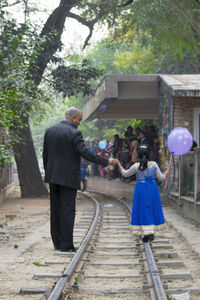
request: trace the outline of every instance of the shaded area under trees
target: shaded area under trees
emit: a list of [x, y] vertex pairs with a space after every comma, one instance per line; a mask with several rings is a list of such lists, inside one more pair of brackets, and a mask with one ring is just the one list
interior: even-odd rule
[[[162, 68], [165, 61], [173, 60], [181, 62], [188, 57], [188, 64], [192, 61], [198, 64], [200, 55], [199, 48], [199, 1], [189, 1], [185, 0], [180, 3], [172, 0], [163, 1], [153, 0], [148, 1], [144, 0], [133, 1], [121, 0], [112, 1], [108, 0], [97, 1], [75, 0], [61, 0], [57, 8], [51, 13], [38, 36], [32, 36], [33, 41], [30, 53], [26, 58], [26, 72], [22, 72], [27, 76], [24, 79], [25, 84], [24, 89], [30, 83], [32, 87], [37, 87], [41, 82], [45, 71], [49, 63], [56, 60], [55, 54], [62, 48], [61, 38], [65, 24], [66, 18], [73, 18], [89, 28], [89, 33], [87, 38], [83, 47], [86, 47], [89, 43], [94, 27], [97, 22], [106, 22], [109, 28], [113, 28], [113, 41], [117, 38], [126, 43], [126, 56], [122, 53], [122, 65], [120, 68], [126, 72], [140, 72], [145, 61], [149, 62], [153, 58], [156, 60], [143, 72], [149, 72], [154, 68], [161, 63]], [[40, 173], [34, 148], [29, 123], [29, 116], [37, 97], [31, 90], [30, 99], [27, 97], [29, 93], [20, 98], [25, 100], [28, 107], [25, 111], [25, 115], [22, 115], [23, 125], [22, 129], [14, 126], [13, 130], [20, 140], [22, 141], [14, 146], [14, 153], [18, 169], [21, 187], [22, 197], [35, 197], [46, 195], [47, 191], [44, 187]], [[127, 62], [127, 66], [135, 60], [135, 64], [133, 68], [129, 70], [123, 66], [123, 58], [128, 57], [130, 46], [133, 50], [132, 53], [137, 54], [136, 48], [138, 48], [138, 53], [143, 55], [135, 59], [133, 54], [133, 60], [129, 59]], [[12, 31], [14, 37], [23, 36], [24, 31], [20, 32]], [[28, 20], [27, 10], [28, 11], [27, 3], [25, 8], [26, 20]], [[11, 123], [16, 119], [13, 115], [10, 119]], [[141, 60], [139, 69], [136, 61]], [[22, 24], [21, 29], [23, 29], [26, 24]], [[23, 2], [19, 0], [15, 3]], [[73, 12], [78, 10], [78, 14]], [[120, 55], [117, 59], [119, 63]], [[66, 91], [62, 90], [66, 96]], [[7, 128], [12, 128], [8, 124]], [[167, 60], [163, 58], [168, 56]], [[12, 82], [12, 75], [10, 79]], [[3, 10], [1, 5], [0, 9]]]
[[[63, 32], [65, 21], [67, 17], [72, 17], [76, 19], [80, 22], [89, 27], [90, 33], [85, 43], [85, 47], [87, 45], [92, 33], [93, 27], [96, 22], [111, 13], [116, 6], [109, 1], [102, 1], [95, 3], [91, 1], [61, 0], [57, 8], [51, 13], [43, 27], [39, 36], [40, 38], [39, 42], [33, 47], [33, 51], [34, 55], [30, 58], [26, 80], [31, 80], [38, 86], [40, 83], [47, 65], [53, 57], [56, 52], [61, 49], [61, 36]], [[33, 144], [29, 122], [29, 116], [25, 116], [23, 119], [24, 130], [23, 128], [12, 129], [21, 141], [20, 143], [15, 144], [13, 148], [19, 176], [22, 197], [36, 197], [46, 195], [47, 191], [43, 183], [40, 173], [35, 151]], [[73, 8], [79, 9], [83, 13], [79, 15], [71, 14]], [[118, 1], [123, 7], [123, 1]], [[3, 4], [7, 5], [6, 0]], [[16, 4], [21, 2], [19, 0]]]

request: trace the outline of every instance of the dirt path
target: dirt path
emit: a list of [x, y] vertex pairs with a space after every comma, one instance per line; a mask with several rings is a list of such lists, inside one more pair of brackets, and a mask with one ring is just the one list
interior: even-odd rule
[[[44, 268], [35, 265], [35, 260], [41, 264], [45, 262], [49, 256], [53, 256], [54, 251], [49, 232], [49, 199], [44, 198], [34, 199], [21, 199], [15, 196], [5, 201], [0, 208], [0, 222], [3, 226], [0, 229], [0, 241], [1, 245], [0, 250], [0, 299], [15, 300], [22, 299], [19, 295], [20, 287], [28, 287], [33, 274], [41, 271], [45, 272]], [[188, 270], [192, 269], [195, 285], [200, 287], [200, 233], [199, 226], [193, 222], [186, 220], [170, 208], [165, 208], [164, 211], [166, 219], [171, 228], [169, 234], [174, 237], [174, 244], [177, 251], [181, 254], [180, 260], [184, 261]], [[81, 199], [77, 199], [77, 215], [76, 220], [80, 217], [82, 205]], [[28, 298], [23, 297], [23, 299], [44, 299], [44, 296], [30, 296], [29, 294]]]

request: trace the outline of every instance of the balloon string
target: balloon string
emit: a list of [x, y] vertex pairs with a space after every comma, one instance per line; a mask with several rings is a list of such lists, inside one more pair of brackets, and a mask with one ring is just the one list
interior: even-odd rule
[[[172, 159], [172, 155], [171, 153], [169, 162], [168, 167], [168, 171], [169, 173], [170, 166]], [[168, 176], [166, 177], [165, 188], [167, 187]]]

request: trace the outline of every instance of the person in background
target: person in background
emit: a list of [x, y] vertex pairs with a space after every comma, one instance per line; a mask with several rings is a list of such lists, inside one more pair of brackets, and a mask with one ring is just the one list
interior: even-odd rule
[[89, 141], [85, 141], [85, 143], [86, 147], [90, 149], [90, 142]]
[[[102, 179], [103, 178], [106, 176], [106, 168], [104, 166], [100, 165], [98, 165], [98, 169], [99, 175]], [[104, 150], [100, 150], [100, 152], [98, 154], [103, 157], [105, 157], [105, 151]]]
[[66, 111], [64, 120], [46, 129], [44, 137], [43, 154], [43, 161], [45, 173], [44, 181], [49, 183], [50, 189], [50, 208], [51, 236], [55, 249], [63, 251], [75, 251], [73, 240], [73, 230], [74, 226], [77, 189], [80, 189], [81, 177], [80, 162], [81, 156], [89, 161], [106, 166], [109, 164], [115, 164], [115, 160], [111, 158], [109, 159], [98, 155], [88, 149], [84, 142], [81, 132], [77, 130], [82, 118], [82, 113], [77, 108], [71, 107]]
[[[131, 141], [132, 154], [131, 161], [131, 165], [135, 164], [138, 160], [138, 158], [137, 152], [138, 146], [139, 144], [137, 139], [136, 136], [132, 142]], [[136, 174], [133, 174], [130, 178], [131, 181], [136, 181]]]
[[119, 150], [119, 146], [120, 142], [119, 139], [119, 135], [117, 134], [114, 135], [114, 140], [112, 150], [112, 154], [114, 158], [116, 158]]
[[132, 126], [128, 126], [126, 132], [125, 131], [125, 136], [127, 140], [129, 143], [133, 140], [134, 136], [133, 131], [133, 127]]
[[194, 140], [193, 139], [193, 144], [190, 150], [190, 151], [194, 151], [194, 147], [195, 149], [198, 145], [196, 141]]
[[[123, 139], [121, 138], [120, 137], [117, 141], [117, 151], [115, 155], [113, 155], [115, 159], [116, 157], [122, 164], [123, 160]], [[120, 174], [119, 169], [117, 165], [117, 163], [114, 167], [113, 174], [114, 172], [114, 179], [119, 180], [121, 179], [121, 172]]]
[[157, 136], [154, 136], [153, 138], [152, 153], [152, 160], [154, 160], [159, 166], [160, 164], [160, 155], [159, 151], [160, 149], [160, 145], [159, 140]]
[[144, 131], [140, 131], [139, 136], [139, 143], [140, 145], [145, 144], [149, 144], [149, 142], [147, 136], [145, 136], [145, 132]]
[[88, 170], [88, 162], [85, 158], [81, 157], [81, 181], [82, 185], [81, 190], [82, 192], [86, 190], [87, 188], [86, 174]]
[[141, 130], [141, 128], [140, 127], [136, 127], [135, 130], [135, 135], [139, 143], [139, 134]]
[[111, 151], [111, 149], [113, 145], [110, 141], [110, 138], [106, 138], [106, 147], [105, 151], [107, 152]]
[[91, 150], [89, 151], [95, 151], [95, 141], [93, 141], [95, 140], [91, 141], [89, 149]]
[[158, 136], [156, 130], [155, 125], [151, 125], [149, 126], [148, 139], [151, 149], [153, 146], [153, 142], [154, 144], [153, 140], [156, 136], [158, 139]]
[[137, 138], [135, 137], [131, 143], [132, 151], [132, 156], [131, 160], [132, 164], [136, 163], [138, 158], [137, 153], [137, 149], [139, 144]]
[[[129, 129], [130, 133], [129, 135], [127, 130], [124, 135], [125, 135], [125, 137], [123, 141], [123, 150], [122, 148], [123, 156], [122, 161], [124, 166], [128, 165], [130, 163], [131, 159], [131, 142], [134, 138], [134, 137], [131, 132], [133, 131]], [[133, 128], [130, 126], [128, 127], [126, 128]]]
[[149, 127], [146, 125], [145, 124], [142, 128], [142, 132], [143, 131], [145, 136], [148, 138], [149, 136]]
[[151, 152], [149, 146], [143, 144], [138, 146], [138, 157], [140, 161], [131, 166], [128, 170], [123, 169], [119, 161], [117, 163], [123, 177], [128, 177], [136, 173], [137, 181], [135, 188], [133, 200], [132, 212], [131, 223], [134, 233], [141, 234], [143, 242], [151, 241], [154, 239], [154, 235], [155, 231], [159, 230], [164, 229], [165, 225], [165, 221], [162, 208], [160, 197], [157, 185], [156, 180], [163, 181], [169, 174], [169, 170], [162, 174], [156, 162], [149, 160]]
[[[93, 176], [97, 176], [99, 175], [98, 172], [98, 165], [94, 164], [96, 163], [91, 162], [90, 165], [91, 174], [89, 175]], [[91, 143], [90, 148], [89, 148], [92, 152], [97, 153], [99, 152], [97, 150], [98, 148], [96, 144], [96, 140], [93, 140]]]

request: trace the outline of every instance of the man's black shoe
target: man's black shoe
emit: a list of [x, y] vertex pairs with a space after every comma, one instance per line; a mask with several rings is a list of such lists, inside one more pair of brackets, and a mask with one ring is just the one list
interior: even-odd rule
[[65, 249], [65, 248], [59, 250], [62, 252], [75, 252], [79, 249], [76, 247], [72, 247], [74, 248], [69, 248]]
[[148, 242], [149, 236], [148, 235], [144, 235], [142, 238], [142, 241], [145, 242], [143, 243]]
[[62, 248], [60, 246], [56, 245], [54, 245], [54, 249], [56, 250], [60, 250]]
[[60, 247], [54, 247], [55, 250], [60, 250]]
[[149, 237], [149, 241], [153, 241], [154, 239], [154, 234], [150, 234]]

